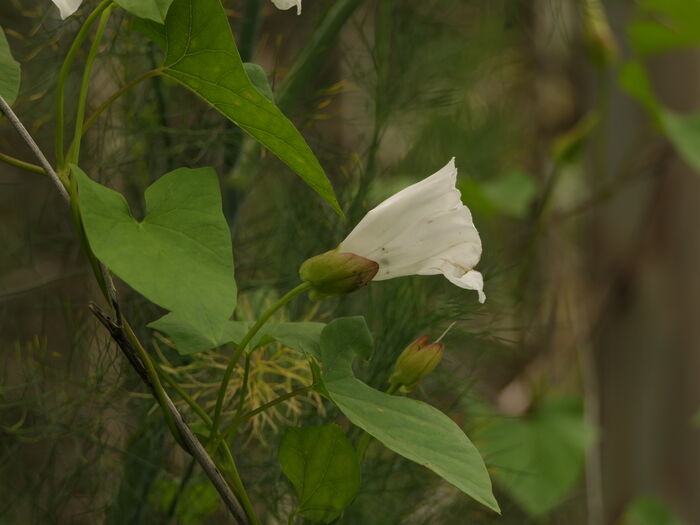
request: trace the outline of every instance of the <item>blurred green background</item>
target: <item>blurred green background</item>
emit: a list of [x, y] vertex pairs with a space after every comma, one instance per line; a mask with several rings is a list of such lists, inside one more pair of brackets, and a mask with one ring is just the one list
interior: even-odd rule
[[[324, 320], [343, 315], [365, 315], [377, 342], [375, 357], [358, 372], [368, 383], [383, 390], [395, 358], [408, 343], [424, 333], [436, 339], [447, 327], [445, 360], [413, 395], [447, 412], [475, 442], [490, 469], [503, 515], [492, 514], [428, 471], [374, 444], [368, 451], [360, 494], [337, 523], [377, 525], [421, 524], [652, 525], [700, 523], [700, 278], [697, 269], [700, 258], [700, 118], [692, 112], [700, 103], [700, 3], [695, 0], [488, 0], [304, 0], [303, 16], [276, 10], [268, 0], [223, 0], [244, 60], [262, 65], [278, 105], [298, 126], [330, 176], [349, 221], [345, 224], [287, 168], [193, 96], [163, 78], [154, 78], [129, 91], [90, 131], [83, 146], [86, 171], [125, 194], [136, 211], [143, 208], [143, 189], [163, 173], [180, 166], [213, 166], [219, 174], [232, 233], [240, 302], [236, 317], [247, 320], [296, 283], [299, 263], [336, 245], [364, 213], [393, 192], [432, 173], [456, 156], [460, 189], [483, 239], [486, 304], [438, 276], [380, 281], [348, 297], [316, 303], [301, 299], [286, 312], [286, 318]], [[65, 207], [43, 177], [0, 164], [0, 524], [215, 524], [228, 519], [207, 479], [174, 444], [149, 396], [86, 308], [96, 292]], [[3, 0], [0, 21], [23, 72], [20, 98], [14, 108], [48, 152], [52, 149], [55, 80], [64, 55], [87, 10], [62, 23], [49, 0]], [[295, 494], [279, 468], [275, 453], [286, 424], [348, 423], [320, 398], [298, 400], [249, 425], [236, 442], [242, 474], [267, 524], [287, 523]], [[160, 63], [162, 50], [147, 38], [148, 26], [116, 11], [98, 58], [88, 105], [93, 110], [122, 85]], [[143, 337], [186, 386], [210, 403], [222, 356], [212, 353], [182, 359], [144, 325], [160, 316], [159, 309], [121, 284], [120, 291]], [[286, 349], [270, 346], [252, 366], [251, 408], [301, 383], [289, 370], [309, 375]], [[30, 161], [32, 156], [7, 124], [0, 120], [0, 151]], [[68, 83], [69, 101], [79, 87], [78, 68]]]

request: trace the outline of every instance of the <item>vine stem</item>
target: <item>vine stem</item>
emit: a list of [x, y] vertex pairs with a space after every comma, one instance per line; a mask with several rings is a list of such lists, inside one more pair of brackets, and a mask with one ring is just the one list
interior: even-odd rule
[[[311, 288], [311, 283], [305, 282], [291, 290], [268, 308], [258, 320], [248, 331], [231, 358], [224, 373], [221, 384], [219, 388], [215, 410], [210, 437], [210, 443], [215, 440], [219, 429], [222, 410], [227, 390], [234, 368], [251, 340], [259, 331], [273, 314], [293, 299], [293, 298]], [[242, 388], [246, 388], [244, 384]]]
[[240, 416], [243, 410], [245, 403], [245, 399], [247, 394], [251, 363], [251, 355], [247, 354], [245, 359], [244, 368], [244, 373], [241, 387], [239, 393], [239, 397], [238, 404], [236, 410], [234, 414], [234, 421]]
[[154, 370], [152, 362], [140, 343], [129, 327], [127, 323], [121, 324], [115, 322], [107, 316], [95, 305], [91, 303], [91, 310], [105, 327], [146, 385], [149, 387], [163, 409], [168, 411], [173, 422], [176, 439], [198, 462], [214, 486], [234, 518], [240, 525], [247, 525], [248, 521], [241, 506], [221, 471], [191, 430], [167, 393], [160, 387], [160, 393], [157, 386], [161, 384], [152, 382]]
[[[249, 523], [245, 513], [221, 471], [191, 430], [158, 380], [157, 374], [146, 351], [137, 356], [137, 351], [125, 333], [115, 288], [108, 271], [100, 262], [92, 267], [103, 292], [113, 308], [116, 318], [116, 323], [100, 312], [97, 307], [90, 308], [97, 317], [108, 330], [115, 341], [146, 385], [153, 389], [152, 378], [156, 379], [155, 383], [160, 385], [161, 392], [155, 396], [165, 411], [166, 409], [170, 417], [166, 417], [166, 421], [171, 421], [176, 430], [175, 438], [184, 441], [184, 448], [194, 456], [220, 495], [234, 519], [241, 525], [245, 525]], [[0, 108], [28, 145], [37, 158], [52, 182], [69, 207], [73, 207], [70, 196], [57, 174], [23, 124], [2, 96], [0, 96]], [[88, 246], [83, 246], [92, 264], [94, 258]], [[240, 496], [247, 506], [251, 507], [246, 493]], [[229, 450], [224, 446], [225, 453], [233, 460]], [[257, 517], [253, 516], [253, 525], [258, 525]], [[134, 341], [138, 341], [136, 337], [132, 332]]]
[[[180, 434], [174, 420], [173, 414], [167, 407], [168, 404], [166, 399], [167, 395], [163, 387], [155, 367], [146, 350], [140, 342], [128, 322], [124, 319], [123, 327], [127, 337], [137, 352], [139, 358], [144, 366], [147, 375], [152, 387], [155, 396], [163, 411], [164, 416], [173, 436], [178, 439]], [[180, 441], [178, 442], [184, 448], [185, 444]]]
[[7, 117], [10, 122], [32, 151], [39, 161], [44, 170], [66, 203], [70, 204], [70, 197], [63, 183], [48, 161], [39, 147], [12, 109], [2, 96], [0, 96], [0, 108]]
[[176, 392], [190, 407], [208, 427], [211, 427], [212, 422], [210, 417], [206, 412], [170, 375], [163, 370], [161, 366], [155, 363], [155, 367], [159, 374]]
[[294, 397], [310, 392], [314, 389], [315, 385], [312, 384], [286, 393], [250, 411], [244, 414], [236, 416], [230, 426], [223, 432], [224, 440], [225, 441], [231, 437], [236, 432], [240, 425], [258, 414], [263, 412], [274, 406]]
[[149, 71], [132, 80], [123, 86], [114, 93], [90, 115], [82, 127], [81, 133], [83, 134], [93, 125], [97, 118], [115, 102], [119, 98], [132, 88], [146, 80], [161, 74], [162, 70], [160, 67]]
[[91, 46], [85, 64], [78, 101], [78, 107], [76, 113], [74, 137], [69, 150], [68, 157], [68, 161], [77, 164], [79, 159], [80, 149], [83, 132], [83, 125], [91, 76], [95, 59], [109, 19], [112, 13], [117, 6], [115, 4], [111, 4], [101, 12], [100, 20]]
[[0, 152], [0, 162], [31, 172], [39, 174], [44, 175], [46, 174], [45, 170], [40, 166], [18, 159]]
[[[254, 525], [258, 525], [259, 521], [255, 513], [251, 502], [241, 479], [234, 459], [226, 440], [231, 432], [236, 430], [243, 422], [268, 409], [291, 398], [312, 391], [315, 385], [308, 386], [288, 392], [253, 410], [241, 416], [233, 422], [224, 434], [222, 439], [217, 444], [217, 449], [220, 447], [224, 454], [225, 464], [221, 468], [230, 486], [234, 487], [244, 509]], [[207, 427], [211, 429], [212, 421], [210, 417], [194, 399], [168, 374], [158, 364], [154, 364], [158, 373], [197, 414]]]
[[[217, 449], [220, 447], [223, 452], [226, 463], [220, 467], [226, 478], [228, 484], [233, 487], [248, 517], [251, 521], [253, 525], [259, 525], [259, 521], [241, 478], [236, 465], [235, 460], [226, 442], [223, 441], [217, 444]], [[156, 364], [156, 368], [160, 375], [196, 413], [210, 430], [211, 429], [212, 421], [210, 417], [192, 397], [184, 391], [170, 375], [166, 374], [164, 370]]]
[[57, 81], [56, 94], [56, 134], [55, 138], [56, 144], [56, 160], [59, 171], [63, 168], [65, 163], [64, 154], [64, 116], [65, 94], [65, 84], [72, 65], [93, 24], [105, 9], [110, 6], [113, 0], [103, 0], [88, 17], [82, 26], [72, 43], [61, 67]]

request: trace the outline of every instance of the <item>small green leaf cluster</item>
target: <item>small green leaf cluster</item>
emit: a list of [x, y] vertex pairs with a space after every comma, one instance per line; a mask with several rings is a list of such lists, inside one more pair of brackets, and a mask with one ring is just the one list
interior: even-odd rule
[[657, 128], [672, 144], [683, 159], [696, 171], [700, 171], [700, 112], [681, 113], [666, 106], [655, 93], [646, 64], [647, 59], [660, 55], [700, 45], [700, 3], [680, 0], [649, 0], [637, 4], [634, 17], [627, 27], [627, 36], [633, 54], [620, 68], [618, 81], [621, 88], [640, 103], [655, 124]]

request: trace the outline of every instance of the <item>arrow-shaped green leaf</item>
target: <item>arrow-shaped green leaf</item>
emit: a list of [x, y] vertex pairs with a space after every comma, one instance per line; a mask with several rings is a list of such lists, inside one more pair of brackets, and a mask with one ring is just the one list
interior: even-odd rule
[[292, 169], [340, 214], [342, 214], [329, 180], [317, 159], [299, 132], [277, 107], [254, 87], [245, 71], [233, 37], [227, 17], [219, 0], [174, 0], [165, 22], [167, 45], [163, 74], [174, 79], [195, 93], [264, 145]]
[[[218, 338], [214, 340], [207, 334], [203, 333], [174, 313], [170, 313], [147, 326], [166, 334], [171, 339], [175, 347], [181, 354], [186, 355], [206, 350], [229, 343], [238, 344], [244, 337], [248, 330], [254, 323], [250, 321], [228, 321], [224, 326]], [[251, 352], [259, 346], [270, 342], [274, 340], [303, 354], [307, 357], [320, 359], [320, 336], [325, 324], [316, 322], [267, 322], [248, 345], [246, 351]]]
[[372, 339], [363, 317], [338, 319], [328, 324], [321, 333], [322, 375], [325, 392], [351, 422], [364, 430], [395, 452], [430, 469], [479, 502], [498, 512], [498, 505], [493, 495], [490, 478], [480, 454], [465, 434], [449, 417], [430, 405], [413, 399], [385, 394], [370, 387], [353, 376], [352, 363], [355, 357], [369, 358], [372, 351]]
[[126, 201], [122, 195], [92, 180], [76, 166], [71, 167], [78, 184], [81, 216], [89, 243], [96, 256], [113, 272], [148, 299], [175, 313], [211, 340], [217, 341], [236, 305], [236, 291], [230, 234], [222, 209], [218, 178], [212, 168], [190, 169], [182, 168], [164, 175], [145, 191], [147, 214], [141, 222], [133, 217]]

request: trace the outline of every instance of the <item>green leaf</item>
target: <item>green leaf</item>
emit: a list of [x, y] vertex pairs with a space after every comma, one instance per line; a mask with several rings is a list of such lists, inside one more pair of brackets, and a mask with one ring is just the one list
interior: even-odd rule
[[496, 178], [485, 181], [482, 185], [482, 190], [485, 196], [490, 199], [502, 214], [518, 219], [524, 218], [527, 214], [537, 193], [537, 186], [532, 176], [524, 172], [515, 170], [506, 173]]
[[494, 479], [530, 515], [536, 517], [544, 515], [559, 504], [570, 491], [582, 472], [586, 448], [594, 438], [594, 431], [584, 420], [581, 400], [558, 400], [545, 402], [523, 418], [511, 418], [496, 416], [490, 424], [473, 435], [488, 462], [493, 467]]
[[279, 450], [279, 458], [282, 470], [295, 487], [298, 499], [297, 509], [293, 513], [301, 515], [314, 522], [329, 523], [338, 518], [346, 506], [353, 501], [360, 487], [360, 467], [358, 457], [342, 428], [335, 424], [330, 424], [322, 427], [288, 427], [282, 439]]
[[696, 113], [685, 115], [679, 114], [665, 109], [660, 111], [660, 117], [664, 130], [666, 136], [673, 145], [677, 151], [683, 158], [696, 172], [700, 173], [700, 113]]
[[637, 498], [629, 505], [622, 521], [621, 525], [683, 525], [683, 522], [672, 513], [666, 505], [650, 497], [643, 496]]
[[371, 336], [362, 317], [336, 319], [326, 326], [321, 335], [322, 373], [324, 392], [353, 423], [367, 432], [395, 452], [430, 469], [479, 502], [498, 512], [499, 508], [493, 495], [489, 476], [479, 452], [463, 432], [450, 418], [430, 405], [413, 399], [385, 394], [370, 387], [354, 377], [351, 364], [356, 356], [366, 359], [370, 357], [373, 345]]
[[274, 104], [274, 95], [271, 87], [268, 81], [267, 75], [264, 69], [258, 64], [247, 62], [243, 64], [246, 74], [253, 85], [258, 91], [261, 94], [268, 100]]
[[457, 180], [457, 187], [461, 194], [463, 203], [468, 206], [472, 213], [479, 215], [497, 215], [499, 212], [497, 205], [489, 198], [485, 195], [481, 182], [471, 177], [463, 177]]
[[[214, 340], [174, 313], [170, 313], [147, 325], [165, 334], [171, 339], [176, 349], [183, 355], [187, 355], [206, 350], [229, 343], [238, 345], [254, 322], [250, 321], [228, 321]], [[303, 353], [307, 357], [313, 357], [320, 358], [319, 342], [321, 333], [326, 324], [313, 322], [267, 322], [246, 348], [248, 353], [261, 345], [276, 341], [287, 347]]]
[[222, 209], [220, 190], [216, 174], [212, 168], [190, 169], [182, 168], [164, 175], [149, 187], [144, 194], [148, 213], [142, 221], [135, 219], [130, 212], [128, 204], [122, 195], [93, 181], [76, 166], [70, 166], [78, 184], [81, 216], [89, 243], [96, 256], [112, 271], [136, 290], [155, 303], [175, 313], [214, 343], [218, 341], [236, 304], [236, 291], [230, 234]]
[[513, 170], [484, 181], [480, 181], [467, 177], [462, 178], [457, 183], [464, 202], [474, 213], [485, 215], [501, 214], [516, 219], [521, 219], [525, 217], [537, 193], [537, 186], [532, 176], [525, 172], [518, 170]]
[[0, 27], [0, 94], [10, 106], [15, 102], [19, 91], [20, 81], [20, 64], [13, 58], [9, 44], [4, 32]]
[[[237, 344], [241, 341], [253, 323], [249, 322], [226, 321], [220, 329], [214, 333], [196, 326], [184, 319], [174, 311], [148, 324], [148, 326], [168, 336], [179, 353], [183, 355], [188, 355], [218, 347], [228, 343]], [[255, 344], [256, 340], [251, 342]]]
[[[202, 474], [194, 474], [186, 484], [182, 485], [182, 479], [170, 476], [163, 471], [161, 477], [157, 478], [149, 494], [150, 503], [164, 513], [168, 512], [177, 497], [176, 515], [178, 525], [198, 525], [212, 522], [212, 516], [219, 508], [221, 501], [215, 488]], [[143, 519], [137, 523], [146, 523]]]
[[643, 105], [652, 118], [657, 119], [660, 105], [654, 93], [648, 73], [645, 67], [638, 61], [629, 61], [623, 65], [620, 71], [618, 81], [622, 90], [623, 90]]
[[134, 17], [131, 22], [131, 29], [143, 35], [152, 41], [164, 52], [167, 47], [164, 24], [138, 17]]
[[263, 330], [264, 334], [276, 340], [283, 345], [303, 353], [308, 358], [313, 357], [319, 359], [321, 358], [320, 345], [321, 334], [326, 325], [325, 323], [313, 322], [275, 322], [266, 324]]
[[246, 73], [235, 44], [228, 20], [219, 0], [174, 0], [166, 20], [167, 51], [163, 73], [184, 85], [251, 135], [276, 155], [305, 181], [341, 215], [341, 211], [328, 178], [311, 150], [293, 124], [283, 115], [279, 109], [256, 89]]
[[685, 161], [695, 170], [700, 172], [700, 113], [679, 114], [663, 107], [658, 101], [655, 95], [647, 71], [639, 61], [631, 61], [624, 65], [620, 73], [619, 81], [621, 88], [639, 101], [647, 110], [650, 115], [657, 123], [665, 135]]
[[129, 12], [138, 17], [152, 20], [158, 23], [162, 24], [165, 20], [173, 0], [115, 0], [116, 3]]
[[680, 0], [645, 0], [637, 4], [637, 11], [635, 19], [628, 25], [627, 31], [632, 48], [639, 54], [648, 56], [677, 49], [694, 46], [700, 44], [700, 34], [697, 30], [700, 26], [700, 3], [696, 1]]

